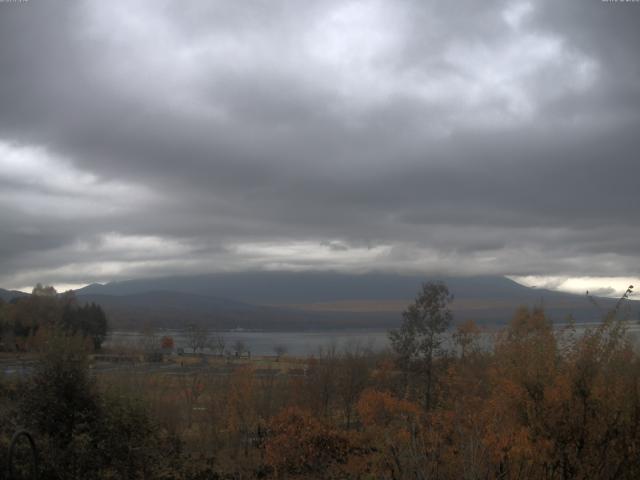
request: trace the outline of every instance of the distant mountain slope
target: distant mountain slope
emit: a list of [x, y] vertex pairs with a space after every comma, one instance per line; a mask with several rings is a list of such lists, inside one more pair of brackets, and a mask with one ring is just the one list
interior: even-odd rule
[[[115, 282], [104, 285], [94, 284], [75, 291], [80, 303], [95, 302], [105, 309], [114, 328], [139, 330], [147, 324], [159, 327], [181, 328], [190, 323], [204, 324], [222, 329], [311, 330], [350, 328], [391, 329], [400, 324], [402, 312], [413, 299], [424, 281], [443, 280], [455, 297], [452, 308], [456, 322], [472, 319], [485, 324], [503, 324], [509, 320], [518, 306], [542, 305], [554, 321], [563, 321], [570, 313], [579, 322], [597, 321], [603, 315], [585, 296], [525, 287], [504, 277], [491, 276], [434, 278], [388, 274], [364, 274], [259, 272], [173, 277]], [[0, 289], [0, 297], [7, 301], [14, 297], [28, 294]], [[640, 302], [629, 302], [631, 318], [639, 318]], [[603, 310], [611, 309], [617, 300], [600, 298], [599, 302]]]
[[[164, 290], [227, 298], [258, 304], [288, 304], [318, 302], [327, 302], [356, 299], [374, 300], [412, 299], [424, 281], [431, 280], [443, 280], [454, 294], [469, 298], [486, 298], [539, 297], [541, 292], [523, 286], [504, 277], [494, 276], [464, 277], [441, 277], [409, 276], [390, 274], [353, 274], [297, 272], [251, 272], [249, 273], [232, 273], [122, 281], [109, 283], [105, 285], [93, 284], [75, 291], [79, 294], [92, 294], [123, 295], [151, 291]], [[552, 295], [558, 292], [548, 292]]]
[[78, 302], [86, 303], [93, 302], [103, 306], [114, 328], [139, 329], [146, 325], [169, 328], [180, 328], [192, 323], [208, 325], [213, 328], [228, 329], [240, 328], [266, 330], [306, 330], [352, 328], [385, 328], [389, 326], [391, 318], [386, 312], [379, 314], [356, 312], [316, 312], [304, 309], [254, 305], [236, 301], [180, 292], [164, 291], [153, 291], [124, 295], [110, 295], [77, 293]]
[[28, 294], [20, 291], [0, 289], [0, 299], [8, 303], [11, 299], [28, 295]]
[[86, 303], [93, 302], [102, 306], [116, 328], [131, 328], [138, 329], [148, 324], [155, 326], [170, 327], [192, 323], [205, 323], [210, 324], [225, 323], [224, 327], [229, 328], [230, 320], [237, 318], [241, 320], [250, 308], [241, 303], [221, 300], [187, 293], [166, 291], [153, 291], [121, 295], [87, 294], [77, 290], [76, 295], [79, 302]]
[[[297, 329], [374, 327], [387, 328], [400, 324], [402, 310], [412, 301], [422, 282], [438, 278], [381, 274], [352, 275], [331, 273], [258, 272], [175, 277], [117, 282], [104, 285], [93, 284], [75, 292], [82, 301], [95, 301], [104, 306], [109, 314], [124, 325], [140, 326], [145, 320], [169, 325], [191, 321], [222, 324], [223, 328]], [[571, 313], [577, 321], [596, 321], [601, 314], [584, 296], [525, 287], [504, 277], [483, 276], [463, 278], [456, 277], [442, 278], [456, 298], [452, 306], [456, 320], [474, 319], [482, 323], [505, 323], [519, 305], [542, 305], [554, 320], [562, 321]], [[611, 308], [616, 302], [611, 299], [597, 299], [604, 310]], [[633, 318], [638, 316], [638, 302], [630, 302]]]

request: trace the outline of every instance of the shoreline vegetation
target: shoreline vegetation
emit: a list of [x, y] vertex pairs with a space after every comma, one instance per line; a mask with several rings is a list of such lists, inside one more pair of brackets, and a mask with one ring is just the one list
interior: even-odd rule
[[[518, 308], [508, 325], [495, 332], [491, 348], [482, 347], [483, 330], [471, 321], [452, 325], [449, 291], [444, 284], [426, 284], [405, 311], [398, 328], [389, 334], [391, 348], [377, 352], [356, 343], [339, 348], [331, 345], [305, 357], [291, 354], [285, 345], [278, 345], [271, 355], [251, 355], [243, 343], [227, 345], [221, 332], [206, 332], [194, 325], [184, 334], [192, 349], [178, 353], [174, 337], [150, 332], [130, 351], [118, 351], [98, 346], [92, 329], [80, 329], [82, 314], [72, 323], [55, 320], [51, 310], [59, 302], [46, 295], [18, 308], [3, 306], [3, 320], [28, 317], [16, 314], [22, 308], [51, 325], [42, 324], [22, 343], [23, 351], [0, 354], [0, 367], [19, 355], [23, 373], [10, 375], [0, 369], [0, 452], [4, 453], [14, 431], [26, 427], [34, 436], [40, 459], [40, 478], [151, 479], [325, 478], [344, 479], [509, 479], [638, 478], [640, 474], [640, 352], [628, 332], [624, 306], [631, 288], [598, 324], [581, 331], [571, 322], [557, 329], [541, 308]], [[443, 338], [450, 329], [456, 349], [447, 348]], [[203, 355], [205, 345], [220, 352], [216, 355]], [[15, 460], [25, 470], [24, 453]]]

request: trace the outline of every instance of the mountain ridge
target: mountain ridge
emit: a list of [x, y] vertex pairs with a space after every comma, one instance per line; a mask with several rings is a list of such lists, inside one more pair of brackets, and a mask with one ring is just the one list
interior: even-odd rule
[[495, 276], [456, 277], [386, 274], [381, 273], [359, 274], [349, 274], [325, 272], [245, 272], [217, 274], [178, 276], [128, 280], [101, 284], [92, 284], [77, 290], [77, 294], [97, 293], [119, 295], [159, 290], [177, 291], [226, 298], [260, 304], [302, 303], [359, 299], [379, 300], [384, 299], [413, 298], [424, 281], [443, 281], [454, 294], [464, 291], [464, 298], [503, 295], [522, 295], [534, 291], [553, 296], [557, 294], [566, 295], [562, 292], [529, 288], [505, 277]]
[[15, 290], [9, 290], [0, 288], [0, 299], [6, 302], [8, 302], [15, 298], [20, 297], [28, 296], [29, 294], [27, 293]]
[[[579, 322], [596, 322], [601, 314], [586, 296], [527, 287], [505, 277], [491, 276], [461, 277], [444, 277], [374, 273], [360, 274], [293, 272], [247, 272], [236, 273], [165, 277], [95, 284], [74, 290], [79, 303], [99, 303], [106, 311], [114, 328], [139, 330], [147, 325], [163, 327], [180, 327], [193, 323], [224, 329], [244, 328], [262, 330], [314, 330], [356, 328], [393, 328], [400, 324], [402, 311], [412, 302], [422, 282], [443, 280], [454, 297], [451, 307], [456, 322], [472, 319], [483, 324], [505, 324], [519, 306], [542, 306], [553, 321], [564, 321], [570, 314]], [[596, 298], [603, 310], [612, 308], [617, 300], [608, 298]], [[632, 318], [640, 317], [640, 301], [628, 303]], [[0, 289], [0, 299], [29, 294]]]
[[[360, 274], [277, 272], [218, 274], [172, 277], [114, 282], [105, 285], [93, 284], [75, 292], [80, 300], [98, 299], [119, 316], [129, 300], [129, 306], [145, 317], [161, 317], [171, 324], [177, 320], [170, 317], [170, 311], [203, 322], [217, 322], [229, 326], [270, 329], [311, 329], [364, 327], [392, 328], [400, 322], [402, 310], [412, 301], [424, 281], [438, 281], [437, 277], [390, 274]], [[570, 314], [578, 321], [595, 321], [600, 314], [585, 296], [548, 290], [527, 287], [505, 277], [489, 276], [471, 277], [440, 277], [455, 297], [451, 307], [456, 320], [474, 319], [480, 323], [504, 324], [509, 320], [518, 306], [542, 306], [553, 320], [562, 321]], [[606, 309], [615, 306], [616, 299], [598, 298], [598, 302]], [[211, 303], [214, 298], [227, 302], [228, 309]], [[639, 302], [632, 302], [635, 316], [639, 310]], [[160, 299], [154, 310], [151, 306], [154, 302], [151, 297]], [[160, 300], [161, 295], [173, 297], [173, 304], [166, 298]], [[179, 298], [191, 299], [180, 303]], [[188, 309], [185, 303], [192, 302]]]

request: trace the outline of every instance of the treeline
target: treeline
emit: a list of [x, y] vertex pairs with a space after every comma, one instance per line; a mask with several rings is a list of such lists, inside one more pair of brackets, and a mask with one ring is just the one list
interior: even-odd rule
[[443, 339], [451, 320], [449, 292], [444, 285], [426, 284], [404, 314], [402, 326], [391, 334], [393, 350], [376, 355], [355, 344], [346, 349], [326, 348], [307, 360], [283, 358], [271, 364], [256, 362], [221, 363], [170, 375], [117, 371], [92, 378], [81, 354], [67, 345], [50, 351], [29, 381], [7, 388], [3, 431], [14, 417], [38, 434], [38, 444], [44, 445], [42, 478], [248, 479], [252, 478], [375, 479], [552, 479], [640, 479], [640, 356], [621, 315], [627, 294], [594, 328], [580, 333], [571, 324], [558, 331], [540, 308], [519, 308], [508, 326], [494, 335], [487, 349], [486, 334], [469, 321], [454, 328], [454, 348], [446, 348]]
[[27, 351], [41, 349], [55, 330], [61, 330], [72, 336], [77, 335], [86, 339], [91, 345], [93, 349], [99, 350], [106, 337], [108, 329], [108, 320], [102, 308], [94, 303], [80, 304], [72, 292], [58, 294], [53, 287], [38, 285], [33, 290], [31, 295], [17, 297], [8, 302], [3, 302], [0, 298], [0, 351]]

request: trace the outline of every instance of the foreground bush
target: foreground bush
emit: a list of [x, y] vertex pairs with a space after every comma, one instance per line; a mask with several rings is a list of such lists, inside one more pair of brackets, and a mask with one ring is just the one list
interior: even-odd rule
[[35, 433], [42, 464], [41, 478], [48, 479], [159, 478], [170, 471], [170, 463], [176, 452], [171, 448], [172, 442], [150, 418], [144, 405], [135, 399], [99, 392], [94, 380], [89, 376], [83, 342], [74, 337], [58, 334], [51, 338], [48, 351], [42, 356], [31, 378], [19, 387], [17, 398], [20, 423]]

